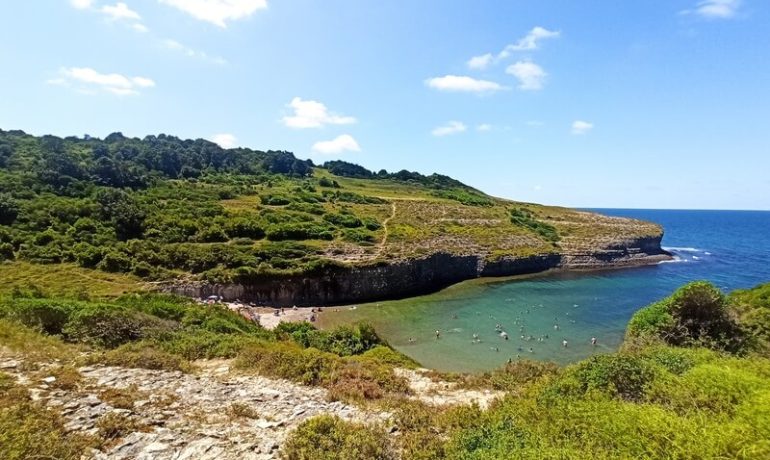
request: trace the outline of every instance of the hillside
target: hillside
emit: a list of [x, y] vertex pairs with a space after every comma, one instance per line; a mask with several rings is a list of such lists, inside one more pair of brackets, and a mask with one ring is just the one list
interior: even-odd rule
[[128, 295], [111, 302], [74, 301], [58, 298], [0, 297], [0, 458], [11, 460], [39, 458], [114, 460], [136, 458], [171, 459], [463, 459], [703, 458], [756, 459], [770, 456], [770, 363], [767, 344], [768, 285], [725, 296], [709, 283], [699, 282], [684, 286], [669, 297], [639, 311], [632, 320], [621, 352], [597, 355], [565, 368], [519, 359], [487, 374], [449, 374], [417, 369], [415, 363], [382, 343], [372, 329], [364, 324], [320, 332], [308, 323], [283, 325], [270, 332], [226, 309], [168, 296]]
[[[522, 274], [556, 267], [589, 268], [645, 263], [666, 257], [660, 248], [661, 228], [655, 224], [491, 197], [446, 176], [403, 172], [372, 171], [338, 160], [318, 166], [282, 151], [226, 150], [206, 140], [183, 140], [167, 135], [127, 138], [116, 132], [104, 139], [28, 135], [19, 131], [0, 131], [0, 259], [46, 264], [74, 264], [86, 269], [126, 274], [191, 295], [221, 294], [227, 297], [283, 304], [366, 300], [420, 293], [471, 277]], [[375, 285], [355, 284], [365, 275], [381, 280]], [[296, 291], [298, 280], [316, 280], [307, 284], [302, 292]], [[408, 286], [397, 287], [397, 278], [416, 281]], [[318, 280], [334, 278], [332, 285]], [[390, 273], [381, 267], [396, 267]], [[321, 297], [309, 292], [326, 292]]]

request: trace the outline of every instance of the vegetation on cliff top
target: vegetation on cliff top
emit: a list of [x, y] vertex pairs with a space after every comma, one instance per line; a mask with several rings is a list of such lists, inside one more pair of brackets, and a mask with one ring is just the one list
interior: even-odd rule
[[[489, 259], [605, 247], [624, 238], [659, 235], [659, 227], [641, 222], [493, 198], [448, 177], [404, 171], [375, 173], [348, 162], [332, 161], [319, 167], [283, 151], [264, 152], [241, 148], [227, 150], [205, 140], [183, 140], [167, 135], [128, 138], [117, 132], [103, 139], [28, 135], [20, 131], [0, 131], [0, 260], [74, 266], [118, 275], [116, 283], [191, 277], [219, 282], [256, 280], [262, 277], [323, 271], [331, 266], [374, 263], [422, 256], [441, 251], [459, 254], [479, 254]], [[34, 271], [27, 265], [16, 265], [10, 271]], [[119, 294], [127, 290], [116, 288], [104, 294]]]

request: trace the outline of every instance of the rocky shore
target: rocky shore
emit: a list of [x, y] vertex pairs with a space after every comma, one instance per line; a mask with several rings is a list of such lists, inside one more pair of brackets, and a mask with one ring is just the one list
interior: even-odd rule
[[217, 284], [202, 282], [174, 282], [161, 286], [164, 291], [196, 298], [217, 296], [226, 301], [238, 301], [278, 307], [339, 305], [402, 298], [430, 293], [459, 282], [480, 277], [502, 277], [537, 273], [552, 269], [575, 270], [587, 270], [632, 267], [653, 264], [670, 259], [670, 255], [661, 248], [662, 234], [644, 237], [630, 238], [598, 243], [592, 247], [581, 247], [561, 252], [523, 257], [503, 257], [491, 260], [484, 254], [461, 255], [438, 251], [425, 257], [359, 266], [334, 266], [313, 274], [285, 276], [265, 276], [249, 283]]

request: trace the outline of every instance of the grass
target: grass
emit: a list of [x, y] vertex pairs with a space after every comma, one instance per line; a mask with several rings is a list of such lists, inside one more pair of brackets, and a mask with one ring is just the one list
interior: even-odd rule
[[37, 293], [54, 297], [73, 298], [115, 298], [130, 292], [138, 291], [143, 289], [143, 284], [139, 279], [131, 275], [110, 273], [79, 267], [73, 264], [58, 264], [44, 265], [21, 261], [5, 262], [0, 263], [0, 277], [3, 281], [0, 285], [0, 296], [18, 293]]
[[[630, 219], [614, 218], [563, 208], [516, 202], [478, 195], [485, 205], [473, 205], [473, 199], [466, 204], [444, 196], [455, 196], [451, 193], [441, 194], [424, 186], [391, 180], [359, 179], [335, 176], [323, 169], [315, 169], [313, 183], [325, 179], [337, 181], [340, 188], [334, 190], [387, 200], [387, 204], [362, 204], [338, 202], [328, 202], [313, 204], [327, 213], [349, 212], [360, 218], [371, 218], [383, 227], [371, 233], [371, 243], [349, 240], [341, 232], [332, 241], [310, 241], [320, 250], [324, 257], [353, 264], [367, 264], [382, 260], [398, 260], [425, 256], [439, 251], [460, 255], [480, 255], [491, 260], [507, 257], [524, 257], [540, 254], [548, 254], [565, 250], [583, 251], [611, 246], [636, 237], [661, 235], [661, 229], [656, 225]], [[281, 213], [292, 206], [264, 206], [258, 194], [221, 201], [226, 209], [255, 216], [266, 209]], [[270, 187], [270, 194], [291, 197], [297, 186], [297, 180], [285, 179]], [[512, 211], [526, 214], [527, 219], [510, 219]], [[322, 222], [323, 218], [319, 215], [308, 217], [313, 221]], [[330, 191], [323, 187], [315, 186], [319, 192]], [[265, 242], [254, 242], [256, 248], [262, 247]]]
[[0, 373], [0, 458], [7, 460], [22, 460], [52, 458], [64, 460], [77, 460], [87, 453], [87, 449], [98, 446], [98, 438], [65, 432], [63, 419], [59, 413], [31, 400], [27, 389], [16, 384], [5, 374]]

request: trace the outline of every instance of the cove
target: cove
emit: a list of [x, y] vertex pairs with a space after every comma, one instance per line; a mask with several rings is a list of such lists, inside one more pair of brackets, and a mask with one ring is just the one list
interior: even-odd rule
[[[359, 321], [369, 321], [391, 345], [428, 367], [446, 371], [472, 372], [492, 369], [518, 357], [567, 364], [597, 353], [613, 352], [621, 345], [626, 324], [635, 310], [667, 295], [686, 282], [703, 279], [711, 281], [726, 292], [770, 281], [770, 212], [714, 211], [598, 210], [605, 214], [644, 219], [662, 224], [666, 232], [662, 244], [677, 257], [674, 261], [639, 268], [588, 272], [553, 272], [511, 279], [479, 279], [457, 284], [434, 294], [401, 300], [359, 305], [354, 309], [324, 313], [321, 323], [324, 327]], [[510, 339], [505, 341], [495, 329], [499, 324]], [[597, 346], [591, 346], [591, 337], [597, 337]], [[435, 330], [440, 330], [441, 337], [436, 339]]]

